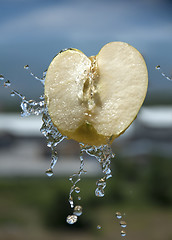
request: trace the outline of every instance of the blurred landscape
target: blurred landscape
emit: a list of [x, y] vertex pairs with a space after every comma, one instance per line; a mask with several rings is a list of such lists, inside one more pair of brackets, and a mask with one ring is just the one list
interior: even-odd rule
[[[3, 87], [3, 81], [0, 81], [0, 239], [5, 240], [73, 239], [78, 240], [95, 239], [162, 240], [172, 240], [172, 141], [172, 82], [163, 77], [160, 71], [155, 70], [155, 65], [161, 65], [161, 70], [171, 78], [172, 70], [172, 2], [168, 0], [120, 1], [104, 0], [86, 1], [24, 0], [0, 0], [0, 73], [12, 82], [11, 89]], [[122, 41], [127, 42], [137, 48], [143, 55], [146, 61], [149, 73], [149, 85], [148, 92], [145, 102], [136, 119], [126, 132], [113, 142], [112, 149], [116, 155], [111, 164], [113, 177], [108, 180], [104, 198], [95, 197], [96, 182], [101, 176], [100, 166], [94, 158], [85, 156], [85, 169], [87, 173], [79, 184], [81, 191], [81, 201], [75, 202], [83, 207], [83, 214], [79, 219], [77, 223], [71, 226], [66, 223], [67, 214], [72, 214], [68, 201], [68, 196], [71, 184], [67, 178], [79, 170], [79, 145], [71, 140], [66, 140], [57, 146], [59, 159], [54, 171], [54, 177], [48, 178], [45, 174], [45, 170], [49, 167], [51, 156], [50, 150], [46, 145], [46, 141], [39, 131], [42, 123], [41, 116], [21, 117], [20, 100], [16, 97], [10, 97], [10, 90], [14, 89], [25, 95], [27, 99], [37, 99], [43, 92], [43, 86], [23, 69], [24, 65], [29, 64], [33, 72], [40, 77], [55, 55], [62, 49], [72, 47], [80, 49], [88, 56], [97, 54], [103, 45], [111, 41]], [[121, 237], [121, 228], [118, 220], [114, 214], [118, 211], [122, 213], [123, 219], [127, 222], [126, 237]], [[102, 226], [102, 230], [97, 230], [98, 223]]]

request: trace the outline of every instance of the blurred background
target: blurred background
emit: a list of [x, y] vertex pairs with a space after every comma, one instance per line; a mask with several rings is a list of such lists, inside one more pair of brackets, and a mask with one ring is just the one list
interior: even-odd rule
[[[48, 66], [55, 55], [62, 49], [71, 47], [79, 49], [89, 56], [96, 55], [104, 44], [113, 41], [124, 41], [138, 49], [143, 55], [146, 61], [149, 73], [149, 84], [148, 93], [144, 104], [137, 118], [128, 130], [113, 143], [112, 147], [116, 156], [112, 162], [113, 178], [108, 180], [105, 197], [97, 199], [94, 194], [97, 179], [101, 176], [101, 170], [95, 159], [88, 158], [85, 162], [85, 168], [88, 172], [79, 185], [81, 189], [82, 200], [76, 203], [83, 205], [83, 214], [75, 225], [71, 226], [66, 224], [66, 216], [72, 213], [68, 203], [68, 194], [71, 186], [68, 177], [79, 169], [79, 147], [77, 142], [66, 140], [57, 147], [59, 154], [59, 161], [55, 168], [55, 176], [49, 178], [45, 175], [45, 171], [49, 166], [51, 156], [45, 140], [39, 131], [41, 124], [41, 116], [21, 118], [19, 98], [10, 96], [10, 88], [3, 88], [3, 81], [0, 81], [0, 239], [6, 240], [65, 239], [122, 239], [120, 234], [121, 228], [115, 215], [116, 211], [120, 211], [127, 223], [127, 239], [138, 240], [172, 240], [172, 234], [171, 226], [172, 218], [172, 83], [163, 77], [160, 71], [155, 70], [155, 66], [160, 65], [163, 72], [172, 77], [172, 2], [168, 0], [146, 0], [142, 1], [130, 0], [83, 0], [48, 0], [0, 0], [0, 73], [12, 83], [11, 88], [18, 91], [29, 99], [37, 100], [43, 92], [43, 86], [22, 67], [27, 64], [36, 75], [41, 77], [43, 72]], [[103, 227], [100, 231], [95, 227], [99, 224]]]

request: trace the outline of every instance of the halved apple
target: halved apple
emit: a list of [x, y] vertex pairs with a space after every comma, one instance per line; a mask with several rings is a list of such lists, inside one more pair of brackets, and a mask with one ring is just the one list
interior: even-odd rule
[[145, 62], [141, 54], [133, 47], [127, 43], [119, 42], [111, 42], [104, 46], [97, 55], [89, 58], [83, 53], [76, 49], [68, 49], [59, 53], [52, 61], [48, 69], [45, 82], [45, 97], [51, 119], [60, 132], [70, 138], [83, 143], [91, 145], [97, 145], [106, 144], [109, 140], [111, 142], [126, 130], [136, 117], [146, 95], [148, 83], [148, 74]]

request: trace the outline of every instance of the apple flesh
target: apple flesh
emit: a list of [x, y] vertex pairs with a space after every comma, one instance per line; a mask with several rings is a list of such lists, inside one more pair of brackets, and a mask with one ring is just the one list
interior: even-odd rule
[[112, 42], [105, 45], [100, 51], [97, 56], [93, 56], [89, 58], [83, 53], [76, 49], [70, 49], [60, 52], [52, 61], [48, 69], [45, 82], [45, 98], [49, 113], [53, 123], [63, 135], [80, 142], [91, 145], [96, 145], [107, 144], [110, 140], [111, 142], [126, 130], [136, 117], [142, 105], [146, 95], [148, 83], [148, 74], [145, 62], [141, 54], [133, 47], [127, 43], [119, 42]]

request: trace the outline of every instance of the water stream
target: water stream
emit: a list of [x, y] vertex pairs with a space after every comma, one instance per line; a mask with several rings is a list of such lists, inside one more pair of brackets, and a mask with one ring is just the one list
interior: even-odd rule
[[[100, 165], [102, 170], [103, 175], [104, 176], [97, 180], [96, 184], [95, 195], [98, 197], [103, 197], [105, 194], [105, 190], [108, 179], [112, 177], [111, 167], [110, 169], [111, 159], [115, 156], [112, 151], [110, 144], [108, 142], [106, 145], [96, 146], [92, 146], [86, 145], [82, 143], [79, 143], [80, 147], [80, 164], [79, 171], [71, 175], [69, 179], [72, 185], [69, 192], [69, 203], [73, 211], [73, 215], [68, 215], [66, 219], [67, 223], [72, 224], [77, 223], [78, 217], [82, 215], [82, 205], [75, 205], [74, 198], [76, 194], [78, 200], [81, 200], [80, 193], [80, 189], [77, 185], [80, 180], [82, 175], [87, 173], [84, 169], [84, 156], [83, 158], [84, 153], [88, 154], [88, 155], [96, 158]], [[56, 148], [57, 145], [67, 138], [66, 136], [63, 136], [53, 124], [53, 123], [48, 112], [48, 109], [43, 95], [39, 97], [39, 101], [31, 100], [27, 100], [26, 97], [15, 90], [12, 90], [11, 89], [11, 84], [9, 80], [6, 80], [4, 76], [0, 74], [0, 81], [4, 81], [3, 82], [4, 87], [9, 88], [11, 91], [11, 97], [17, 96], [20, 100], [21, 114], [22, 117], [26, 117], [32, 115], [42, 115], [42, 125], [40, 129], [41, 133], [43, 134], [47, 141], [47, 145], [51, 150], [51, 160], [50, 165], [45, 172], [48, 177], [53, 176], [53, 170], [58, 160], [58, 154]], [[44, 77], [40, 78], [33, 74], [28, 65], [23, 66], [30, 74], [32, 76], [42, 84], [44, 85], [47, 70], [43, 72], [43, 76]], [[100, 229], [102, 228], [99, 224], [96, 229]], [[125, 235], [122, 232], [121, 235]]]

